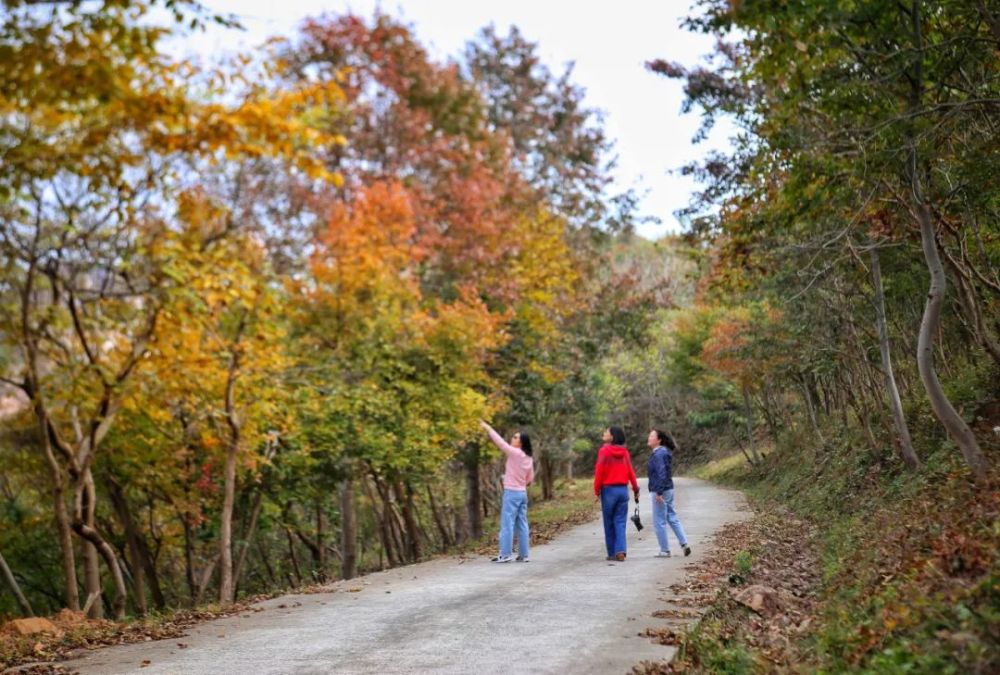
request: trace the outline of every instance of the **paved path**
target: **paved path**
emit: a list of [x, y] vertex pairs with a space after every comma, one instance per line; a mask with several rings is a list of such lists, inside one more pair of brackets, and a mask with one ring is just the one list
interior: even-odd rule
[[654, 559], [657, 547], [651, 524], [649, 499], [643, 488], [642, 518], [647, 527], [638, 535], [629, 522], [629, 557], [625, 563], [606, 563], [600, 520], [574, 528], [546, 545], [534, 548], [531, 563], [492, 564], [484, 558], [442, 558], [334, 584], [330, 593], [286, 596], [260, 603], [264, 610], [212, 621], [192, 629], [188, 637], [102, 649], [65, 665], [86, 675], [119, 673], [236, 674], [242, 675], [356, 673], [626, 673], [640, 660], [669, 658], [672, 650], [637, 635], [648, 627], [666, 625], [650, 613], [665, 606], [659, 598], [673, 596], [666, 587], [683, 578], [685, 566], [701, 556], [710, 537], [722, 524], [747, 517], [742, 496], [696, 480], [681, 478], [677, 480], [677, 508], [695, 552], [690, 558]]

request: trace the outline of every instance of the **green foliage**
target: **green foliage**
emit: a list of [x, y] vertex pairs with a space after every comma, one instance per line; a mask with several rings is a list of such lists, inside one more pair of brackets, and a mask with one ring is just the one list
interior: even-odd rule
[[734, 567], [737, 574], [744, 578], [749, 578], [752, 568], [752, 557], [750, 553], [746, 551], [739, 551], [734, 558]]

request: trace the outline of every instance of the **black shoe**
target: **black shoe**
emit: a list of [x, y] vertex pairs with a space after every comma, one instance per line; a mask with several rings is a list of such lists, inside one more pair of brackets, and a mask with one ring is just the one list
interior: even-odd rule
[[691, 555], [691, 549], [689, 545], [685, 544], [683, 547], [684, 555], [686, 557]]

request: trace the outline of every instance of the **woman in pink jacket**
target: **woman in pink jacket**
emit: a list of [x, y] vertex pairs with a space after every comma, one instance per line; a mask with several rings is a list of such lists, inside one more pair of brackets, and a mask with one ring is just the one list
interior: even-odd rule
[[512, 561], [514, 531], [516, 526], [519, 546], [518, 562], [529, 562], [529, 543], [530, 535], [527, 517], [527, 487], [534, 478], [531, 441], [527, 434], [520, 432], [514, 433], [510, 443], [506, 442], [489, 424], [481, 420], [481, 425], [487, 432], [491, 440], [506, 456], [506, 463], [503, 484], [504, 488], [502, 502], [499, 539], [500, 552], [498, 556], [492, 559], [493, 562], [506, 563]]

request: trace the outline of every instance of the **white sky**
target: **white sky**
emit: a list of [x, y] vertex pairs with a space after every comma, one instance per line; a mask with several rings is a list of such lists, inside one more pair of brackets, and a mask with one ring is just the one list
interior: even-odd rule
[[691, 144], [698, 122], [698, 114], [681, 115], [682, 84], [645, 71], [644, 62], [657, 57], [692, 65], [711, 49], [713, 38], [689, 33], [678, 26], [693, 0], [620, 0], [613, 4], [603, 0], [373, 0], [201, 0], [213, 12], [239, 15], [246, 30], [241, 32], [216, 28], [186, 36], [177, 46], [180, 52], [210, 58], [225, 53], [254, 47], [273, 35], [293, 35], [302, 19], [324, 13], [338, 14], [350, 11], [369, 18], [377, 7], [414, 25], [418, 37], [438, 59], [457, 55], [482, 26], [493, 23], [503, 35], [511, 24], [517, 25], [528, 40], [537, 41], [544, 61], [558, 73], [568, 61], [575, 62], [574, 80], [585, 88], [588, 105], [606, 112], [605, 126], [619, 156], [616, 187], [634, 187], [640, 194], [649, 191], [641, 203], [642, 213], [659, 217], [663, 223], [639, 227], [639, 233], [651, 239], [680, 229], [672, 212], [686, 205], [696, 186], [689, 178], [668, 173], [705, 154], [710, 148], [726, 146], [727, 132], [722, 124], [707, 143]]

